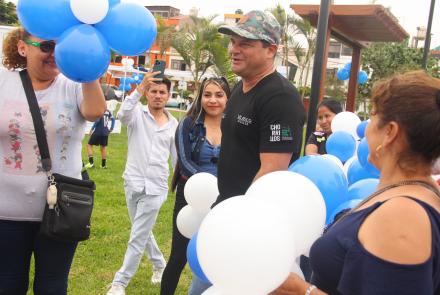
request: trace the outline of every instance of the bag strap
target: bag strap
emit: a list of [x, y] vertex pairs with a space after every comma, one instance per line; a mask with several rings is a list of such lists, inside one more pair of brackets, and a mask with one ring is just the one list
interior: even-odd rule
[[40, 154], [42, 166], [45, 171], [48, 172], [51, 170], [51, 162], [44, 125], [42, 118], [41, 113], [35, 93], [30, 78], [26, 69], [24, 69], [19, 72], [20, 76], [27, 99], [32, 117], [33, 122]]

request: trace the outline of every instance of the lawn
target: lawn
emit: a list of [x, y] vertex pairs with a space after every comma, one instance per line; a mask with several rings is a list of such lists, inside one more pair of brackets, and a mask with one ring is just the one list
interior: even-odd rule
[[[90, 239], [79, 244], [72, 267], [69, 279], [69, 294], [105, 294], [108, 286], [111, 282], [115, 273], [121, 266], [125, 252], [130, 231], [130, 225], [124, 197], [122, 173], [125, 165], [127, 149], [127, 135], [126, 130], [123, 126], [121, 134], [110, 134], [108, 150], [108, 170], [99, 169], [100, 159], [99, 150], [95, 147], [95, 162], [98, 167], [89, 169], [90, 177], [96, 182], [97, 188], [95, 198], [95, 205], [92, 220], [92, 233]], [[169, 193], [168, 198], [162, 207], [154, 231], [155, 237], [166, 259], [169, 257], [172, 233], [172, 213], [175, 197], [174, 193]], [[151, 284], [150, 279], [152, 272], [152, 265], [144, 255], [138, 271], [131, 281], [127, 289], [127, 294], [159, 294], [160, 286]], [[187, 289], [190, 283], [191, 277], [190, 270], [186, 268], [181, 278], [176, 294], [187, 294]], [[84, 147], [83, 153], [83, 160], [87, 162], [87, 155]], [[84, 146], [87, 144], [88, 136], [84, 140]]]

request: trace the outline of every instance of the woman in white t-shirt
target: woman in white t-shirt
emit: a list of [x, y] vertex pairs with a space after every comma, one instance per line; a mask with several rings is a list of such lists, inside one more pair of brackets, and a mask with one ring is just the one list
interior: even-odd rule
[[67, 279], [77, 243], [66, 243], [54, 241], [38, 234], [46, 200], [47, 178], [42, 168], [32, 119], [25, 93], [17, 69], [27, 68], [38, 101], [45, 127], [52, 164], [52, 171], [76, 178], [81, 178], [81, 145], [87, 120], [93, 121], [100, 117], [106, 109], [105, 100], [98, 81], [85, 84], [80, 84], [69, 80], [59, 72], [54, 60], [54, 41], [44, 41], [29, 34], [22, 27], [9, 32], [3, 43], [3, 64], [8, 70], [0, 70], [0, 262], [0, 294], [26, 294], [28, 288], [30, 260], [33, 253], [35, 260], [34, 294], [67, 294]]

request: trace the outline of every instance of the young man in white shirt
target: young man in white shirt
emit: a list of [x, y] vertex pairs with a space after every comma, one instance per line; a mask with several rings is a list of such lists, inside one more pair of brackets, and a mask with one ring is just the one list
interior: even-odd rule
[[[152, 283], [160, 283], [163, 270], [166, 264], [165, 260], [154, 238], [152, 231], [161, 206], [166, 199], [168, 191], [168, 181], [169, 171], [168, 160], [171, 156], [173, 167], [176, 162], [176, 153], [174, 140], [175, 132], [178, 122], [164, 107], [169, 98], [171, 82], [167, 78], [159, 79], [153, 76], [159, 72], [147, 73], [142, 82], [133, 93], [124, 100], [118, 113], [119, 120], [128, 127], [128, 153], [126, 167], [123, 175], [126, 200], [129, 214], [132, 225], [129, 241], [123, 264], [115, 276], [107, 295], [118, 295], [125, 294], [125, 289], [136, 271], [145, 249], [150, 260], [153, 264], [153, 275], [151, 279]], [[144, 93], [148, 102], [148, 106], [143, 106], [139, 100]]]

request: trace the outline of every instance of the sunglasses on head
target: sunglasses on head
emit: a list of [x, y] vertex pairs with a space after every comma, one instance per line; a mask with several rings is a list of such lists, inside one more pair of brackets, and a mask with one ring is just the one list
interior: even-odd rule
[[40, 48], [40, 50], [44, 53], [52, 53], [55, 47], [55, 42], [53, 41], [44, 41], [40, 42], [29, 40], [31, 39], [26, 39], [24, 42], [29, 45]]

